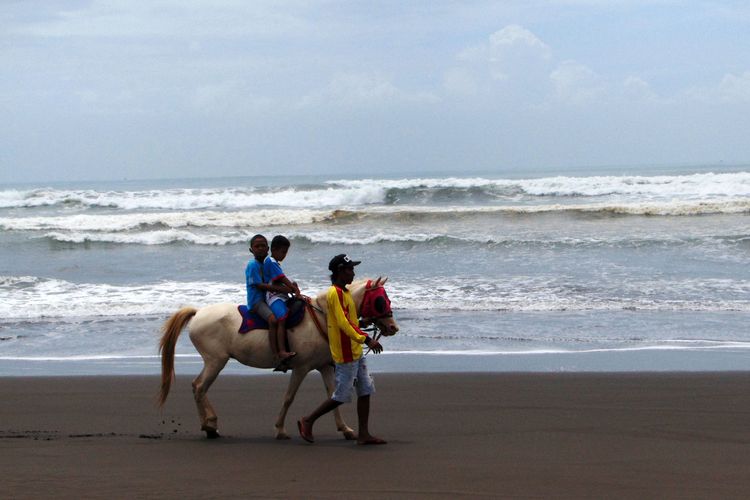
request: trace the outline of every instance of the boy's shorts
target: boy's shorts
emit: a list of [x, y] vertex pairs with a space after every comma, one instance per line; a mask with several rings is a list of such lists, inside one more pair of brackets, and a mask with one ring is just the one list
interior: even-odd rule
[[350, 402], [352, 398], [352, 391], [356, 387], [357, 397], [367, 396], [375, 393], [374, 382], [367, 369], [365, 358], [364, 356], [358, 360], [347, 363], [335, 364], [335, 377], [336, 387], [331, 399], [343, 403]]
[[276, 299], [270, 306], [273, 313], [279, 321], [285, 320], [288, 314], [288, 309], [286, 303], [283, 299]]
[[262, 318], [267, 322], [269, 318], [273, 313], [270, 307], [263, 301], [259, 301], [253, 306], [252, 312], [256, 314]]

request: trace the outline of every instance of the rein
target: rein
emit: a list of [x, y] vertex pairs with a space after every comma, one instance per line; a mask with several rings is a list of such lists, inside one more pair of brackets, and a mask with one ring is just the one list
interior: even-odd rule
[[321, 336], [328, 343], [328, 337], [326, 332], [323, 328], [315, 312], [317, 311], [323, 315], [325, 315], [322, 309], [312, 304], [312, 298], [305, 296], [304, 298], [309, 312], [311, 317], [312, 317], [318, 331]]

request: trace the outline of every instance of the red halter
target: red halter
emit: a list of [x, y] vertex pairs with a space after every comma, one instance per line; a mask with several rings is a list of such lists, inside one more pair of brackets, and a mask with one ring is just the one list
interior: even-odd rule
[[391, 302], [383, 286], [372, 287], [372, 282], [370, 279], [366, 285], [366, 289], [360, 310], [360, 317], [367, 319], [372, 319], [392, 316]]

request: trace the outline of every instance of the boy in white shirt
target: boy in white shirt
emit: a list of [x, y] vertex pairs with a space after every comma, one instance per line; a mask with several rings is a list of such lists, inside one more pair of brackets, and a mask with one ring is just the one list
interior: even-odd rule
[[285, 275], [280, 264], [286, 256], [291, 245], [290, 241], [282, 235], [277, 235], [271, 241], [271, 254], [265, 258], [263, 265], [263, 276], [268, 286], [266, 297], [267, 302], [277, 320], [276, 346], [272, 346], [274, 350], [278, 349], [277, 354], [280, 361], [279, 369], [286, 371], [283, 367], [296, 353], [286, 350], [286, 327], [285, 323], [288, 315], [288, 310], [286, 302], [290, 294], [300, 297], [300, 291], [296, 283], [289, 280]]

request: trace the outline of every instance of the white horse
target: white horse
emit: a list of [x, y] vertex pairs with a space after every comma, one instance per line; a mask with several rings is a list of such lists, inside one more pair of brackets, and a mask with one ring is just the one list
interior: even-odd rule
[[[208, 438], [218, 438], [217, 415], [207, 397], [207, 391], [229, 359], [233, 358], [246, 365], [258, 368], [273, 368], [277, 362], [272, 351], [267, 330], [254, 330], [243, 334], [237, 333], [243, 321], [236, 304], [223, 303], [211, 305], [202, 308], [184, 307], [172, 315], [164, 324], [160, 347], [162, 362], [162, 376], [159, 400], [160, 406], [166, 401], [174, 375], [174, 356], [176, 342], [183, 328], [189, 323], [189, 337], [204, 361], [204, 367], [192, 383], [194, 396], [201, 422], [201, 430], [205, 431]], [[321, 374], [329, 397], [334, 389], [334, 367], [327, 339], [326, 322], [326, 297], [324, 291], [308, 303], [303, 321], [288, 332], [289, 347], [298, 354], [289, 363], [292, 374], [275, 427], [277, 439], [289, 439], [284, 424], [288, 410], [302, 381], [310, 370], [318, 370]], [[375, 324], [382, 335], [394, 335], [399, 328], [392, 316], [390, 302], [383, 286], [387, 278], [375, 280], [359, 280], [348, 286], [363, 321]], [[338, 409], [334, 413], [337, 429], [348, 439], [356, 439], [355, 432], [345, 423]]]

